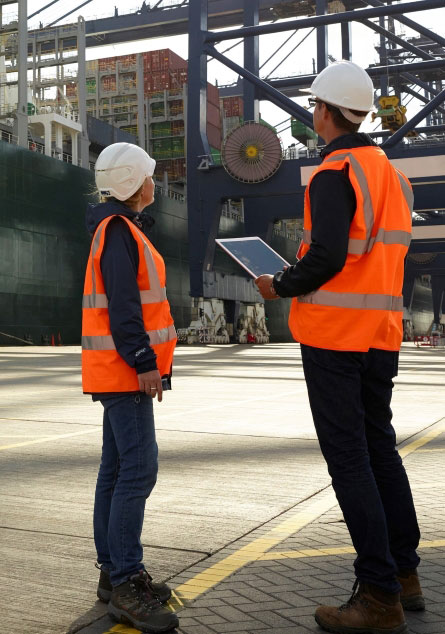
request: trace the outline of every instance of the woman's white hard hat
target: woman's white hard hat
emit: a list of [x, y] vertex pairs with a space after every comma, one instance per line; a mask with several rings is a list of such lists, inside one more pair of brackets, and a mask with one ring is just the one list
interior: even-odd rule
[[360, 66], [352, 62], [343, 60], [331, 64], [321, 71], [312, 84], [310, 88], [306, 90], [323, 101], [338, 108], [347, 119], [355, 123], [361, 123], [366, 117], [354, 115], [350, 109], [368, 113], [374, 106], [374, 89], [372, 81], [367, 72]]
[[152, 158], [141, 148], [133, 144], [121, 142], [113, 144], [107, 147], [100, 153], [95, 166], [96, 185], [101, 195], [108, 197], [113, 197], [121, 201], [125, 201], [136, 193], [148, 176], [152, 178], [157, 162]]

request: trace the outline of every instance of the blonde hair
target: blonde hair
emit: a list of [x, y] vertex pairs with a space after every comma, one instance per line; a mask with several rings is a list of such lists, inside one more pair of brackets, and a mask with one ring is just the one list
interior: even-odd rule
[[[138, 190], [130, 197], [123, 201], [119, 201], [127, 206], [132, 209], [134, 207], [138, 206], [142, 196], [142, 192], [145, 184], [145, 181]], [[108, 202], [113, 199], [113, 197], [105, 196], [101, 195], [97, 189], [97, 194], [100, 198], [100, 202], [105, 203], [103, 202]]]

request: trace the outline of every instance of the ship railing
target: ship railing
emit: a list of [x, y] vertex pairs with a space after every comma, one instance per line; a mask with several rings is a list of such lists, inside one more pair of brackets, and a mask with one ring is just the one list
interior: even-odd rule
[[28, 139], [28, 149], [34, 152], [40, 153], [43, 154], [45, 153], [45, 148], [44, 144], [38, 143], [30, 139], [29, 141]]
[[182, 203], [186, 203], [186, 197], [185, 195], [170, 189], [166, 189], [162, 186], [156, 185], [155, 188], [155, 192], [160, 195]]
[[0, 130], [1, 137], [0, 135], [1, 140], [11, 144], [13, 144], [17, 145], [18, 143], [18, 137], [9, 132], [8, 132], [4, 130]]

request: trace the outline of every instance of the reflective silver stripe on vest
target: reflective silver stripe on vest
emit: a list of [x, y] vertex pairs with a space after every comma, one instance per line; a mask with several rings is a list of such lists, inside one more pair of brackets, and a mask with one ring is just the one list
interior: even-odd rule
[[412, 214], [413, 209], [414, 199], [414, 194], [412, 189], [406, 181], [404, 177], [399, 170], [395, 168], [401, 185], [402, 191], [405, 198], [408, 206]]
[[[151, 287], [150, 289], [140, 291], [141, 304], [153, 304], [161, 302], [167, 299], [166, 288], [161, 285], [154, 258], [142, 232], [139, 232], [144, 244], [144, 258], [148, 273], [148, 277]], [[100, 294], [96, 292], [96, 275], [94, 267], [94, 258], [99, 248], [102, 234], [105, 229], [105, 224], [97, 230], [92, 243], [92, 291], [91, 295], [84, 295], [83, 302], [83, 308], [108, 308], [108, 301], [105, 294]]]
[[311, 230], [303, 229], [303, 242], [309, 244], [311, 243]]
[[[106, 294], [97, 294], [95, 295], [85, 295], [83, 298], [83, 308], [108, 308], [108, 300]], [[154, 304], [167, 299], [166, 288], [160, 289], [161, 301], [159, 298], [159, 292], [150, 290], [146, 291], [140, 291], [141, 304]]]
[[96, 276], [94, 266], [94, 258], [98, 250], [100, 245], [101, 237], [105, 227], [100, 227], [95, 236], [93, 241], [92, 248], [92, 296], [96, 296]]
[[[392, 244], [396, 244], [409, 247], [411, 240], [411, 234], [412, 233], [400, 230], [391, 230], [379, 229], [375, 237], [374, 235], [368, 240], [350, 238], [348, 244], [348, 254], [361, 255], [367, 252], [370, 252], [376, 242], [380, 242], [388, 245]], [[303, 241], [310, 245], [311, 243], [311, 230], [303, 230]]]
[[141, 304], [151, 304], [158, 303], [167, 299], [166, 288], [159, 288], [159, 290], [148, 290], [140, 291]]
[[[112, 335], [107, 336], [82, 336], [82, 350], [116, 350]], [[150, 339], [150, 345], [159, 345], [176, 339], [176, 332], [175, 328], [173, 325], [160, 330], [146, 331]]]
[[368, 243], [364, 240], [356, 239], [350, 239], [348, 245], [348, 253], [353, 254], [361, 255], [367, 252], [370, 252], [376, 242], [380, 242], [387, 245], [393, 245], [395, 244], [409, 247], [411, 240], [411, 233], [401, 230], [391, 230], [379, 229], [376, 235], [371, 237]]
[[84, 295], [82, 304], [83, 308], [108, 308], [108, 300], [106, 294], [96, 294], [94, 295]]
[[[364, 212], [367, 238], [363, 239], [350, 238], [348, 244], [348, 254], [362, 255], [370, 251], [376, 242], [381, 242], [385, 244], [397, 244], [409, 247], [411, 240], [411, 233], [400, 230], [386, 230], [382, 228], [378, 230], [376, 236], [370, 236], [374, 223], [374, 214], [366, 176], [356, 157], [349, 153], [329, 157], [323, 162], [331, 162], [348, 158], [355, 173], [362, 192], [364, 204]], [[413, 207], [413, 194], [412, 190], [399, 171], [396, 170], [402, 188], [402, 192], [411, 211]], [[303, 241], [309, 245], [311, 242], [311, 230], [303, 230]]]
[[298, 297], [298, 303], [306, 303], [336, 307], [366, 310], [374, 310], [403, 311], [403, 297], [375, 294], [340, 293], [323, 290], [319, 290], [310, 294]]
[[359, 184], [363, 198], [363, 205], [365, 225], [366, 229], [365, 250], [362, 252], [366, 252], [374, 224], [375, 217], [370, 193], [366, 176], [361, 165], [354, 155], [350, 153], [344, 153], [344, 154], [333, 156], [326, 159], [323, 163], [338, 161], [348, 158]]

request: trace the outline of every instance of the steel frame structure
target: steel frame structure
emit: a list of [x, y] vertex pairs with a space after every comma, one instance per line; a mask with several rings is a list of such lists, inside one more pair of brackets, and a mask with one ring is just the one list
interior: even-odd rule
[[[259, 235], [267, 240], [271, 237], [274, 220], [302, 216], [303, 188], [299, 173], [300, 161], [284, 161], [278, 172], [270, 180], [252, 186], [235, 181], [220, 167], [213, 164], [206, 134], [206, 108], [207, 56], [214, 58], [241, 76], [246, 120], [257, 120], [258, 104], [259, 99], [266, 99], [312, 128], [312, 118], [307, 111], [287, 97], [280, 89], [299, 89], [310, 86], [316, 75], [307, 75], [284, 80], [267, 82], [259, 78], [258, 35], [312, 27], [317, 29], [317, 72], [321, 71], [328, 63], [327, 25], [341, 24], [343, 58], [351, 59], [350, 23], [354, 21], [362, 22], [386, 38], [401, 46], [406, 42], [384, 28], [383, 17], [392, 16], [443, 47], [445, 39], [404, 16], [406, 13], [443, 7], [443, 0], [423, 0], [393, 5], [385, 5], [379, 0], [365, 0], [373, 7], [327, 15], [327, 0], [315, 0], [316, 16], [267, 25], [259, 25], [260, 0], [244, 0], [244, 26], [230, 31], [210, 32], [208, 24], [209, 0], [192, 0], [189, 9], [189, 42], [188, 129], [195, 130], [197, 134], [189, 134], [187, 150], [187, 187], [189, 226], [191, 295], [196, 298], [204, 295], [205, 275], [213, 268], [214, 247], [219, 225], [222, 200], [229, 198], [244, 198], [245, 235]], [[367, 69], [372, 78], [398, 77], [407, 72], [422, 72], [442, 69], [445, 62], [409, 43], [405, 48], [424, 61], [407, 64], [383, 65]], [[394, 134], [382, 134], [384, 148], [390, 156], [406, 134], [445, 101], [445, 90], [441, 90], [423, 107], [421, 111]], [[240, 38], [244, 39], [244, 66], [235, 63], [216, 50], [215, 43]], [[420, 178], [416, 191], [428, 199], [428, 208], [439, 207], [443, 185], [427, 192]], [[374, 17], [380, 18], [379, 26], [368, 20]], [[423, 126], [422, 131], [433, 131], [430, 126]], [[313, 165], [320, 161], [312, 159], [307, 162]], [[270, 200], [279, 197], [279, 205]]]

